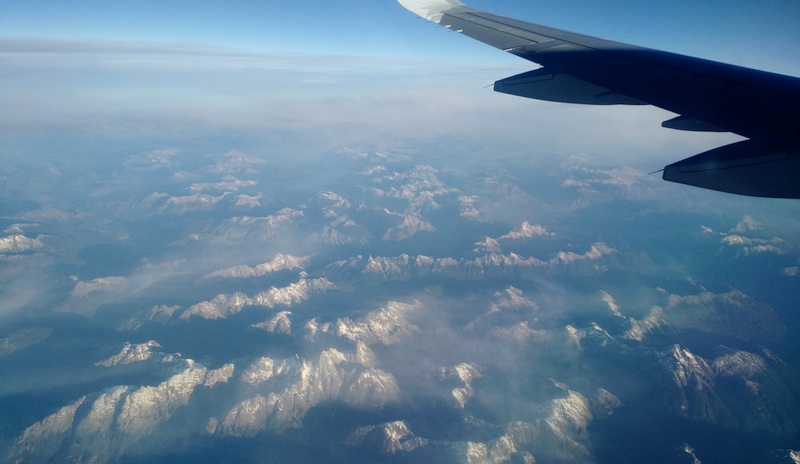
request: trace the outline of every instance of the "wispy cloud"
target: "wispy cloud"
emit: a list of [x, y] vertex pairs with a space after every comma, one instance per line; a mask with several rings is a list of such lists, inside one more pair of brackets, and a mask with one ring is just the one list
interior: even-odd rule
[[[139, 132], [152, 135], [168, 125], [174, 128], [223, 127], [256, 130], [313, 130], [313, 143], [328, 137], [333, 146], [391, 144], [401, 135], [421, 140], [467, 134], [477, 139], [490, 136], [509, 144], [547, 150], [563, 145], [567, 140], [551, 136], [565, 126], [581, 132], [581, 138], [569, 138], [570, 152], [595, 152], [638, 160], [633, 154], [642, 150], [645, 139], [652, 152], [668, 135], [672, 144], [708, 146], [703, 135], [693, 138], [659, 128], [663, 112], [653, 109], [580, 108], [500, 95], [481, 87], [530, 67], [524, 61], [517, 64], [427, 61], [321, 55], [263, 54], [189, 44], [70, 41], [43, 39], [0, 38], [0, 69], [15, 69], [0, 76], [0, 106], [17, 108], [13, 115], [0, 116], [0, 127], [27, 129], [46, 127], [95, 128], [109, 134]], [[609, 147], [608, 140], [628, 147], [622, 150]]]

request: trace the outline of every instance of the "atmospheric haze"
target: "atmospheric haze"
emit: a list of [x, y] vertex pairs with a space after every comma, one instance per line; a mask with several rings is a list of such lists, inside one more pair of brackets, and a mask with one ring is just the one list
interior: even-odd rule
[[799, 462], [800, 441], [800, 291], [800, 205], [792, 201], [749, 198], [671, 185], [647, 174], [679, 154], [699, 152], [731, 136], [664, 133], [661, 110], [572, 107], [503, 97], [475, 85], [517, 72], [509, 63], [455, 63], [447, 74], [431, 62], [251, 53], [173, 45], [29, 40], [26, 46], [3, 46], [0, 80], [0, 301], [0, 452], [10, 462], [565, 462]]

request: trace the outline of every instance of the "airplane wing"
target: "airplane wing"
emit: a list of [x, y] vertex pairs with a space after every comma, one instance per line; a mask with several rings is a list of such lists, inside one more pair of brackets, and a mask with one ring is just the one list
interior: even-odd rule
[[745, 195], [781, 198], [800, 198], [800, 79], [782, 75], [610, 41], [534, 24], [473, 9], [455, 0], [398, 0], [405, 8], [430, 21], [540, 65], [537, 69], [496, 81], [493, 90], [509, 94], [550, 101], [598, 105], [621, 104], [635, 105], [650, 104], [675, 113], [676, 117], [662, 122], [663, 127], [681, 130], [731, 132], [743, 136], [746, 140], [717, 148], [666, 166], [662, 172], [665, 180], [721, 191]]

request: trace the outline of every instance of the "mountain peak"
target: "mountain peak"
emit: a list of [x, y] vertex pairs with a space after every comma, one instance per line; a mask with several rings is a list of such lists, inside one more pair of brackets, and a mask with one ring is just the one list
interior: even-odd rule
[[122, 365], [126, 365], [131, 363], [144, 361], [150, 359], [153, 353], [153, 349], [162, 347], [156, 341], [152, 340], [141, 344], [133, 344], [126, 342], [120, 352], [113, 356], [105, 360], [95, 362], [95, 365], [107, 367]]

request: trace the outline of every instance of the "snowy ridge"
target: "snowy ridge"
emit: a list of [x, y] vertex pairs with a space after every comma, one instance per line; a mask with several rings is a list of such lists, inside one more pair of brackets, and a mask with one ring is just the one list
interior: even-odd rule
[[435, 232], [436, 228], [430, 223], [415, 213], [402, 215], [402, 222], [398, 225], [387, 230], [382, 238], [383, 240], [396, 241], [408, 240], [420, 231], [429, 232]]
[[486, 237], [483, 241], [474, 243], [476, 247], [473, 251], [480, 254], [493, 253], [500, 253], [501, 249], [498, 241], [490, 237]]
[[464, 409], [469, 399], [473, 397], [474, 393], [472, 385], [473, 379], [481, 377], [479, 367], [473, 363], [461, 363], [450, 368], [440, 367], [440, 382], [455, 383], [457, 386], [451, 390], [451, 395], [459, 409]]
[[40, 235], [35, 238], [31, 238], [18, 234], [0, 238], [0, 253], [13, 254], [39, 250], [43, 248], [45, 244], [40, 240], [44, 237]]
[[265, 429], [277, 430], [299, 427], [307, 411], [322, 401], [335, 399], [353, 404], [379, 406], [392, 401], [399, 392], [393, 375], [352, 362], [341, 352], [335, 349], [328, 349], [320, 354], [316, 361], [293, 358], [277, 361], [267, 358], [261, 358], [247, 368], [242, 376], [242, 382], [250, 386], [255, 394], [237, 404], [221, 420], [213, 418], [208, 429], [211, 433], [238, 436], [251, 436]]
[[534, 257], [524, 258], [514, 253], [504, 254], [490, 253], [470, 259], [436, 258], [423, 255], [411, 256], [404, 254], [394, 257], [359, 256], [333, 263], [326, 268], [329, 275], [335, 276], [340, 274], [357, 277], [365, 283], [376, 283], [401, 280], [409, 280], [416, 277], [429, 276], [439, 276], [463, 280], [480, 280], [488, 278], [522, 278], [538, 276], [541, 270], [553, 269], [579, 262], [592, 262], [617, 252], [603, 243], [595, 243], [585, 254], [577, 254], [573, 252], [559, 252], [557, 256], [547, 261], [543, 261]]
[[10, 456], [12, 461], [19, 462], [65, 461], [74, 462], [88, 461], [101, 463], [115, 459], [140, 440], [153, 432], [157, 426], [170, 418], [180, 408], [187, 404], [197, 387], [204, 385], [210, 388], [221, 382], [227, 382], [233, 374], [233, 364], [228, 364], [217, 370], [210, 370], [190, 360], [184, 360], [182, 369], [158, 385], [141, 387], [115, 386], [95, 395], [85, 396], [27, 428], [17, 440]]
[[702, 230], [707, 234], [717, 235], [721, 237], [719, 241], [737, 250], [737, 255], [741, 254], [745, 256], [755, 255], [765, 253], [783, 254], [785, 241], [778, 237], [765, 238], [761, 237], [753, 237], [752, 234], [760, 229], [763, 225], [750, 216], [744, 216], [740, 222], [733, 228], [727, 232], [723, 232], [715, 233], [711, 228], [701, 225]]
[[292, 313], [289, 311], [279, 311], [273, 318], [263, 322], [251, 325], [252, 327], [265, 330], [266, 331], [272, 333], [291, 334], [291, 321], [290, 317]]
[[189, 195], [168, 197], [158, 209], [159, 214], [167, 212], [175, 214], [184, 214], [197, 211], [207, 211], [212, 209], [225, 199], [233, 195], [226, 192], [216, 196], [204, 193], [196, 193]]
[[368, 345], [376, 344], [390, 345], [399, 343], [421, 329], [411, 322], [410, 317], [423, 307], [419, 301], [412, 304], [390, 301], [382, 308], [366, 315], [363, 319], [356, 321], [349, 318], [341, 318], [332, 323], [318, 324], [316, 320], [309, 321], [306, 326], [308, 337], [312, 339], [319, 334], [330, 334], [348, 339]]
[[565, 448], [559, 443], [554, 442], [552, 435], [544, 430], [541, 423], [536, 424], [517, 421], [507, 423], [499, 436], [486, 442], [464, 441], [447, 441], [422, 437], [414, 433], [405, 421], [394, 421], [381, 424], [360, 427], [351, 432], [344, 442], [350, 447], [364, 447], [386, 455], [407, 455], [412, 462], [426, 461], [495, 464], [510, 462], [532, 464], [537, 461], [531, 451], [558, 446], [562, 448], [562, 459], [585, 459], [585, 453], [569, 448]]
[[320, 231], [312, 235], [312, 241], [334, 245], [359, 244], [364, 244], [368, 242], [370, 238], [369, 232], [363, 227], [357, 224], [345, 216], [340, 216], [329, 224], [325, 225]]
[[154, 322], [163, 324], [170, 320], [174, 314], [181, 308], [175, 305], [171, 306], [161, 305], [157, 305], [150, 309], [137, 312], [130, 318], [122, 323], [118, 328], [118, 330], [138, 330], [149, 322]]
[[416, 449], [428, 445], [428, 440], [417, 436], [412, 433], [404, 421], [395, 421], [383, 424], [361, 427], [357, 429], [349, 435], [345, 442], [347, 445], [357, 447], [368, 447], [379, 450], [384, 453], [393, 454], [400, 452], [410, 452]]
[[7, 337], [0, 339], [0, 357], [6, 356], [23, 349], [36, 344], [48, 338], [52, 333], [54, 329], [41, 327], [32, 327], [18, 330], [12, 333]]
[[632, 317], [629, 319], [630, 323], [630, 327], [623, 336], [623, 338], [637, 341], [641, 341], [645, 338], [646, 334], [650, 333], [663, 327], [668, 325], [664, 318], [664, 312], [662, 308], [658, 306], [654, 306], [651, 310], [650, 314], [642, 320], [638, 321]]
[[539, 436], [538, 426], [522, 422], [512, 422], [507, 425], [502, 435], [485, 443], [477, 442], [451, 442], [420, 437], [414, 433], [405, 421], [395, 421], [386, 423], [361, 427], [351, 432], [345, 442], [350, 447], [365, 447], [387, 455], [406, 454], [417, 461], [422, 458], [431, 459], [442, 462], [485, 463], [493, 464], [505, 462], [514, 462], [531, 463], [535, 462], [532, 454], [525, 449]]
[[408, 201], [405, 211], [400, 213], [384, 208], [386, 215], [401, 217], [400, 223], [394, 227], [389, 228], [383, 235], [383, 240], [396, 241], [408, 240], [421, 231], [435, 232], [436, 228], [428, 220], [423, 217], [423, 213], [440, 209], [440, 206], [434, 199], [438, 196], [456, 191], [448, 188], [436, 177], [438, 172], [434, 167], [427, 165], [419, 165], [405, 172], [395, 172], [379, 177], [376, 181], [389, 186], [382, 190], [375, 191], [377, 196], [403, 199]]
[[196, 183], [191, 184], [188, 188], [189, 192], [193, 194], [202, 192], [208, 190], [212, 190], [228, 192], [235, 192], [243, 188], [257, 185], [259, 182], [252, 180], [241, 180], [233, 176], [229, 175], [223, 177], [221, 181], [216, 182]]
[[721, 376], [732, 376], [749, 378], [755, 375], [766, 371], [767, 368], [765, 359], [756, 354], [738, 350], [730, 350], [730, 352], [720, 356], [713, 360], [712, 367], [716, 375]]
[[141, 344], [131, 344], [127, 341], [119, 353], [105, 360], [96, 362], [95, 365], [107, 367], [130, 364], [131, 363], [144, 361], [149, 359], [152, 357], [154, 348], [161, 348], [161, 345], [155, 341], [151, 340]]
[[460, 216], [468, 219], [477, 221], [481, 219], [481, 213], [475, 206], [478, 200], [478, 196], [474, 195], [460, 195], [458, 198], [460, 205]]
[[225, 243], [240, 242], [244, 240], [265, 240], [273, 238], [284, 229], [294, 225], [298, 219], [304, 216], [304, 211], [289, 208], [283, 208], [274, 214], [266, 216], [239, 216], [230, 218], [210, 226], [203, 232], [190, 233], [185, 240], [190, 241], [198, 241], [216, 243]]
[[239, 278], [260, 277], [268, 274], [285, 270], [293, 270], [302, 269], [307, 265], [311, 258], [310, 256], [298, 257], [282, 253], [278, 253], [272, 260], [252, 267], [245, 265], [240, 265], [213, 272], [203, 278], [223, 277], [224, 278]]
[[181, 314], [180, 318], [185, 320], [193, 316], [197, 316], [207, 319], [222, 319], [239, 312], [246, 306], [260, 306], [270, 308], [277, 306], [290, 306], [308, 300], [313, 294], [326, 292], [338, 288], [333, 283], [324, 278], [307, 279], [303, 272], [300, 280], [283, 288], [271, 287], [268, 291], [258, 293], [252, 297], [240, 292], [229, 295], [220, 294], [211, 300], [198, 303], [192, 306]]
[[557, 439], [570, 448], [577, 454], [589, 456], [589, 452], [579, 440], [587, 438], [587, 427], [593, 419], [588, 400], [578, 392], [567, 390], [567, 397], [551, 400], [549, 415], [544, 421]]
[[540, 225], [532, 225], [527, 221], [523, 221], [520, 225], [508, 233], [499, 237], [498, 240], [515, 240], [531, 238], [541, 236], [554, 236], [555, 234], [549, 231], [544, 227]]
[[489, 312], [492, 313], [500, 312], [507, 309], [516, 310], [526, 310], [537, 311], [539, 308], [535, 302], [524, 296], [524, 293], [519, 289], [509, 285], [504, 292], [495, 292], [494, 296], [497, 300], [497, 302], [492, 304]]

